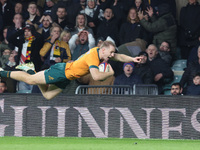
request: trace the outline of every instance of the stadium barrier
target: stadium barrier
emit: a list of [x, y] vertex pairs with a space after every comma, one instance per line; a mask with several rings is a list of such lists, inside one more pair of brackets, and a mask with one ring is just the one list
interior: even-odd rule
[[40, 94], [2, 94], [0, 97], [0, 136], [42, 136], [44, 137], [48, 136], [65, 137], [90, 137], [105, 138], [109, 137], [126, 138], [134, 138], [147, 139], [151, 138], [168, 139], [200, 139], [200, 102], [199, 97], [187, 96], [164, 96], [160, 95], [156, 96], [152, 95], [141, 96], [131, 95], [66, 95], [62, 94], [49, 101], [44, 99]]
[[158, 89], [157, 85], [153, 84], [134, 84], [133, 86], [125, 85], [79, 85], [76, 89], [75, 94], [103, 94], [110, 95], [108, 94], [115, 95], [158, 95]]

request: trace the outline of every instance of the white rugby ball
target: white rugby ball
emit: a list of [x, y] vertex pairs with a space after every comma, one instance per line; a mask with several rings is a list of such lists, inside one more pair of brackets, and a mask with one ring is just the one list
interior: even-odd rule
[[102, 72], [109, 72], [109, 66], [107, 62], [104, 62], [100, 64], [99, 67], [99, 71]]

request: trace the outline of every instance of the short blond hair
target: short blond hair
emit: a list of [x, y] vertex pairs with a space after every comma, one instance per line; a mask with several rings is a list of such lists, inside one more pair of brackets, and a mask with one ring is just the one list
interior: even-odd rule
[[100, 45], [100, 49], [104, 47], [110, 47], [111, 46], [116, 47], [116, 45], [111, 41], [105, 41]]

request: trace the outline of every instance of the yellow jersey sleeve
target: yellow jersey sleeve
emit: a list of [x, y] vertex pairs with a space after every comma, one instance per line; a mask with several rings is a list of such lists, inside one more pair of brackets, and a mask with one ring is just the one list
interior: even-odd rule
[[67, 63], [66, 65], [65, 72], [66, 77], [70, 80], [75, 80], [73, 79], [79, 78], [89, 73], [89, 69], [92, 68], [97, 68], [97, 70], [100, 63], [99, 53], [99, 49], [100, 48], [96, 47], [89, 50], [89, 51], [82, 55], [75, 61], [71, 63]]

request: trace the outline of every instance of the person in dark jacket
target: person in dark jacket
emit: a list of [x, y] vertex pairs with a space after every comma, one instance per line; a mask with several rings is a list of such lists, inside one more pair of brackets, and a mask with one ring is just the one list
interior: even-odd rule
[[[35, 70], [38, 71], [40, 71], [40, 69], [42, 62], [40, 57], [39, 52], [43, 45], [43, 39], [41, 35], [42, 34], [37, 33], [35, 30], [34, 26], [31, 26], [27, 25], [26, 27], [18, 31], [7, 39], [8, 41], [18, 48], [17, 64], [16, 64], [17, 66], [20, 62], [21, 63], [33, 62], [35, 66]], [[24, 38], [22, 39], [18, 39], [19, 35], [20, 36], [23, 35], [24, 35]], [[30, 54], [28, 57], [26, 54], [26, 53], [28, 50]], [[28, 43], [27, 42], [31, 44], [29, 46], [24, 43]], [[25, 50], [24, 52], [22, 51]]]
[[[27, 25], [26, 27], [18, 31], [14, 34], [8, 38], [8, 41], [18, 48], [18, 54], [16, 58], [16, 65], [31, 62], [35, 65], [35, 69], [37, 72], [40, 71], [40, 70], [42, 63], [39, 53], [40, 50], [43, 45], [43, 39], [41, 35], [35, 31], [35, 30], [34, 26]], [[19, 90], [31, 90], [32, 88], [33, 87], [23, 82], [19, 82]], [[24, 34], [24, 38], [22, 39], [18, 39], [19, 35], [20, 36]]]
[[160, 46], [163, 41], [168, 41], [171, 45], [171, 53], [174, 59], [175, 59], [176, 55], [177, 40], [176, 36], [177, 32], [177, 27], [175, 19], [171, 13], [170, 11], [170, 7], [169, 5], [164, 3], [165, 4], [162, 4], [158, 5], [157, 18], [155, 14], [154, 16], [153, 8], [151, 7], [146, 11], [148, 14], [150, 18], [149, 20], [146, 20], [144, 14], [141, 12], [138, 13], [138, 15], [140, 19], [140, 24], [148, 31], [154, 34], [153, 37], [153, 44], [154, 44], [158, 47]]
[[189, 63], [188, 66], [184, 72], [180, 81], [181, 86], [182, 86], [184, 89], [185, 87], [184, 92], [185, 90], [187, 87], [188, 86], [192, 85], [193, 81], [193, 78], [197, 72], [200, 72], [200, 48], [199, 48], [197, 53], [198, 59], [199, 60], [195, 60]]
[[135, 41], [137, 37], [138, 38], [142, 39], [148, 42], [148, 39], [147, 34], [145, 30], [141, 25], [139, 22], [139, 18], [138, 17], [136, 8], [131, 8], [129, 11], [129, 13], [127, 17], [127, 22], [123, 24], [122, 25], [120, 29], [119, 35], [120, 37], [120, 44], [123, 44], [134, 41]]
[[158, 52], [158, 50], [156, 46], [157, 45], [151, 44], [151, 46], [150, 44], [146, 50], [147, 54], [148, 52], [150, 67], [153, 72], [154, 79], [154, 83], [157, 84], [158, 88], [158, 91], [160, 95], [163, 91], [163, 88], [164, 84], [169, 82], [173, 79], [174, 75], [173, 72], [168, 64], [162, 59], [161, 58]]
[[136, 74], [141, 77], [142, 80], [144, 84], [152, 84], [154, 80], [153, 73], [151, 69], [150, 68], [148, 61], [148, 55], [147, 53], [143, 51], [144, 52], [140, 52], [138, 56], [141, 57], [142, 57], [141, 62], [135, 65], [134, 72]]
[[97, 29], [97, 39], [99, 38], [103, 38], [104, 40], [109, 36], [114, 40], [116, 45], [118, 46], [119, 37], [118, 32], [118, 24], [114, 17], [114, 15], [112, 9], [108, 8], [106, 8], [104, 12], [104, 17], [100, 24], [99, 25]]
[[193, 84], [189, 86], [188, 87], [186, 93], [186, 95], [200, 95], [200, 73], [198, 73], [194, 76], [193, 80]]
[[143, 83], [140, 77], [134, 73], [133, 74], [134, 67], [134, 63], [130, 62], [128, 63], [124, 63], [123, 67], [124, 73], [120, 75], [115, 78], [114, 85], [128, 85], [133, 86], [135, 84], [141, 84]]
[[180, 15], [180, 25], [179, 42], [180, 46], [182, 59], [187, 59], [192, 48], [198, 44], [198, 39], [200, 36], [200, 6], [197, 0], [189, 0], [189, 2], [187, 5], [187, 6], [181, 8]]

